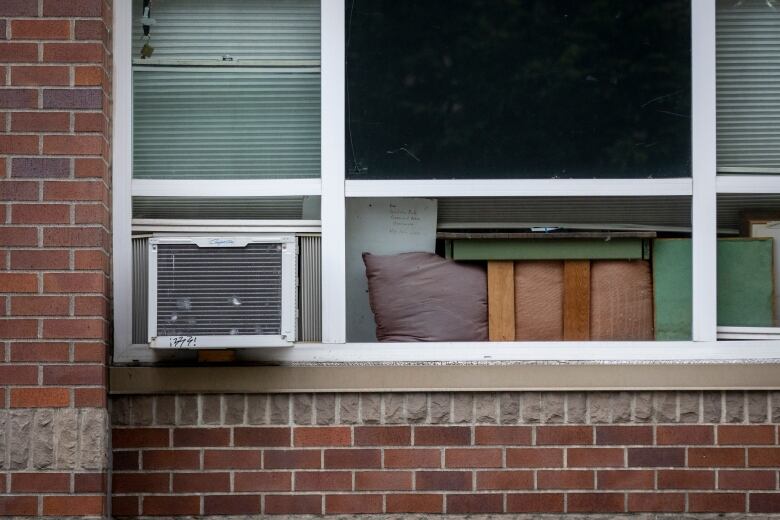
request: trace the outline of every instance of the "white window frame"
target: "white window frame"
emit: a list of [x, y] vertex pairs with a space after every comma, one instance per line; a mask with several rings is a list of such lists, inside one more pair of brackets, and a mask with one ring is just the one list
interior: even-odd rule
[[[322, 344], [299, 344], [289, 349], [250, 349], [239, 352], [239, 359], [305, 363], [332, 362], [482, 362], [577, 361], [622, 362], [643, 361], [756, 361], [780, 359], [780, 340], [717, 341], [716, 304], [716, 214], [718, 193], [780, 193], [780, 176], [716, 175], [716, 0], [691, 0], [692, 84], [692, 178], [675, 179], [548, 179], [480, 180], [345, 180], [345, 0], [321, 0], [321, 179], [208, 181], [191, 181], [175, 187], [177, 194], [191, 196], [280, 196], [321, 195], [322, 269]], [[405, 343], [346, 343], [345, 200], [349, 197], [436, 197], [621, 196], [690, 196], [692, 201], [693, 287], [692, 292], [693, 320], [692, 341], [656, 342], [478, 342], [413, 344]], [[113, 231], [114, 363], [151, 362], [161, 358], [145, 345], [132, 345], [131, 203], [133, 195], [159, 195], [174, 188], [170, 180], [132, 180], [132, 102], [131, 1], [122, 1], [114, 6]]]

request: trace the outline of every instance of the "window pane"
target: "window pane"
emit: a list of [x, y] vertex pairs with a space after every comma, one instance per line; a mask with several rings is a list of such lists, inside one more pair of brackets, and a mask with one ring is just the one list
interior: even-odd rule
[[347, 173], [350, 178], [623, 178], [682, 177], [690, 176], [690, 1], [670, 0], [657, 2], [508, 0], [478, 1], [426, 1], [350, 0], [346, 5], [348, 98]]

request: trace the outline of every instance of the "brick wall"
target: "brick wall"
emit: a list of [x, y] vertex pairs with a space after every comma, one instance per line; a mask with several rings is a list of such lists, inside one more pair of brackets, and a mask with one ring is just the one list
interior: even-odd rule
[[108, 332], [110, 157], [110, 0], [0, 0], [0, 231], [0, 515], [32, 516], [103, 515], [105, 508], [105, 482], [107, 431], [105, 368]]
[[477, 393], [206, 395], [120, 397], [112, 401], [113, 447], [113, 506], [115, 516], [280, 514], [527, 513], [763, 513], [780, 512], [778, 424], [780, 420], [780, 392], [624, 392], [620, 393]]

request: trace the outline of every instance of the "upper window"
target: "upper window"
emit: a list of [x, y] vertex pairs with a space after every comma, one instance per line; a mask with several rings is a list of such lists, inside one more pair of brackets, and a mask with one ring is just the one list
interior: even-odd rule
[[649, 178], [690, 177], [691, 91], [690, 1], [629, 2], [613, 0], [595, 2], [530, 0], [452, 1], [399, 2], [384, 0], [347, 0], [346, 5], [347, 35], [347, 176], [354, 179], [433, 178]]

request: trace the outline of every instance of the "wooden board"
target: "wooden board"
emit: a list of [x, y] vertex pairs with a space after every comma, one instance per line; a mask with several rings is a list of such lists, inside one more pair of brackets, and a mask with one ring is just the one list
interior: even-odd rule
[[236, 354], [235, 350], [223, 349], [216, 349], [212, 350], [198, 350], [198, 362], [203, 363], [222, 363], [233, 362], [236, 358]]
[[489, 341], [513, 341], [515, 337], [515, 314], [514, 307], [515, 303], [514, 286], [514, 261], [489, 261], [487, 273], [488, 285]]
[[564, 340], [590, 340], [590, 260], [566, 260], [564, 264], [564, 295], [563, 300]]

